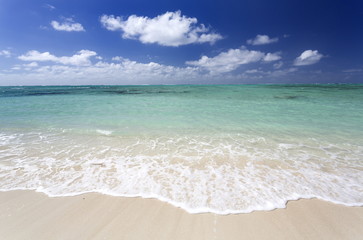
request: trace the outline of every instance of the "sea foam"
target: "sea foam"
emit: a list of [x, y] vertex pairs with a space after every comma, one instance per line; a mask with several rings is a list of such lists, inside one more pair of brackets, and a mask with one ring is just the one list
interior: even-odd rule
[[100, 134], [108, 136], [112, 134], [113, 132], [114, 131], [105, 130], [97, 129], [96, 132], [100, 133]]
[[[191, 213], [210, 212], [219, 214], [246, 213], [257, 210], [268, 210], [285, 207], [287, 201], [302, 198], [316, 198], [349, 206], [363, 206], [363, 181], [361, 169], [362, 146], [345, 144], [337, 145], [314, 139], [305, 139], [305, 142], [293, 143], [278, 143], [268, 138], [239, 135], [225, 135], [209, 137], [194, 136], [111, 138], [77, 136], [66, 133], [44, 135], [37, 133], [15, 135], [0, 135], [1, 143], [0, 176], [1, 190], [30, 189], [45, 193], [52, 197], [76, 195], [89, 192], [97, 192], [115, 196], [156, 198], [182, 208]], [[47, 146], [45, 140], [51, 144]]]

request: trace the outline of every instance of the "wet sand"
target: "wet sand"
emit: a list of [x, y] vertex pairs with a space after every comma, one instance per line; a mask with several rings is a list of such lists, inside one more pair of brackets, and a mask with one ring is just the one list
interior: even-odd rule
[[31, 191], [11, 191], [7, 192], [0, 192], [0, 239], [9, 240], [22, 239], [39, 240], [74, 239], [78, 240], [89, 239], [183, 239], [210, 240], [219, 239], [223, 240], [248, 239], [362, 239], [363, 233], [363, 207], [348, 207], [314, 199], [293, 201], [289, 202], [286, 209], [279, 209], [272, 211], [257, 211], [252, 213], [231, 215], [199, 214], [190, 214], [181, 209], [155, 199], [114, 197], [93, 193], [70, 197], [49, 198], [44, 194]]

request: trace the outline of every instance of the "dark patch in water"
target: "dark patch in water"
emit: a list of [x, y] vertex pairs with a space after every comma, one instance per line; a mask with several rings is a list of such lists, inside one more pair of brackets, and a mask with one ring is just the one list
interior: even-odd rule
[[176, 93], [174, 91], [166, 90], [160, 90], [156, 93]]
[[338, 88], [338, 90], [358, 90], [363, 89], [363, 88], [355, 86], [356, 87], [350, 86], [348, 87]]
[[19, 97], [34, 96], [38, 96], [55, 95], [63, 95], [70, 94], [70, 92], [60, 91], [49, 91], [45, 92], [37, 91], [17, 91], [11, 90], [13, 91], [3, 91], [0, 95], [0, 97]]
[[310, 90], [308, 91], [313, 90], [315, 89], [321, 91], [341, 90], [343, 91], [346, 90], [359, 90], [363, 89], [363, 85], [359, 84], [288, 84], [286, 85], [264, 85], [269, 88], [280, 89], [291, 89]]
[[129, 95], [146, 94], [168, 94], [173, 93], [171, 94], [184, 93], [189, 93], [189, 91], [180, 91], [164, 90], [142, 90], [132, 89], [128, 89], [126, 90], [109, 90], [103, 91], [104, 93], [111, 94]]
[[133, 90], [112, 90], [110, 91], [104, 91], [105, 93], [112, 94], [128, 95], [131, 94], [143, 94], [142, 92]]
[[51, 95], [62, 95], [69, 94], [69, 92], [32, 92], [28, 93], [25, 93], [21, 95], [30, 96], [36, 96]]
[[294, 99], [301, 98], [301, 96], [295, 96], [290, 95], [286, 96], [274, 96], [274, 98], [279, 99]]

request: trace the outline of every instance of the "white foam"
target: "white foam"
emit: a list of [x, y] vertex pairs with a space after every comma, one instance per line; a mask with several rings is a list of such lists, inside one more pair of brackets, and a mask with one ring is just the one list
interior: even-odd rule
[[97, 129], [96, 132], [97, 132], [104, 135], [109, 136], [113, 133], [113, 131], [105, 130]]
[[191, 213], [212, 212], [218, 214], [245, 213], [257, 210], [269, 210], [285, 207], [287, 201], [302, 198], [316, 198], [349, 206], [363, 206], [362, 146], [346, 143], [342, 144], [314, 139], [305, 139], [304, 141], [276, 142], [266, 137], [236, 135], [220, 136], [207, 136], [119, 137], [105, 138], [101, 136], [90, 137], [62, 132], [58, 134], [53, 133], [0, 134], [0, 190], [30, 189], [45, 193], [51, 197], [76, 195], [91, 192], [97, 192], [114, 196], [156, 198], [182, 208]]

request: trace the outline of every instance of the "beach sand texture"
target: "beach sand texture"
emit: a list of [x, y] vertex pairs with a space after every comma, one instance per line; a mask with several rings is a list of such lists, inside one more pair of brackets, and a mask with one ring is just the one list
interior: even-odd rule
[[363, 207], [347, 207], [326, 202], [315, 199], [291, 201], [287, 204], [287, 208], [270, 211], [257, 211], [247, 214], [223, 215], [217, 215], [209, 213], [201, 214], [190, 214], [181, 209], [155, 199], [115, 197], [92, 193], [71, 197], [48, 198], [45, 194], [30, 191], [11, 191], [7, 192], [0, 192], [0, 239], [8, 240], [23, 239], [52, 240], [61, 239], [161, 239], [206, 239], [210, 240], [215, 239], [362, 239], [363, 233]]

